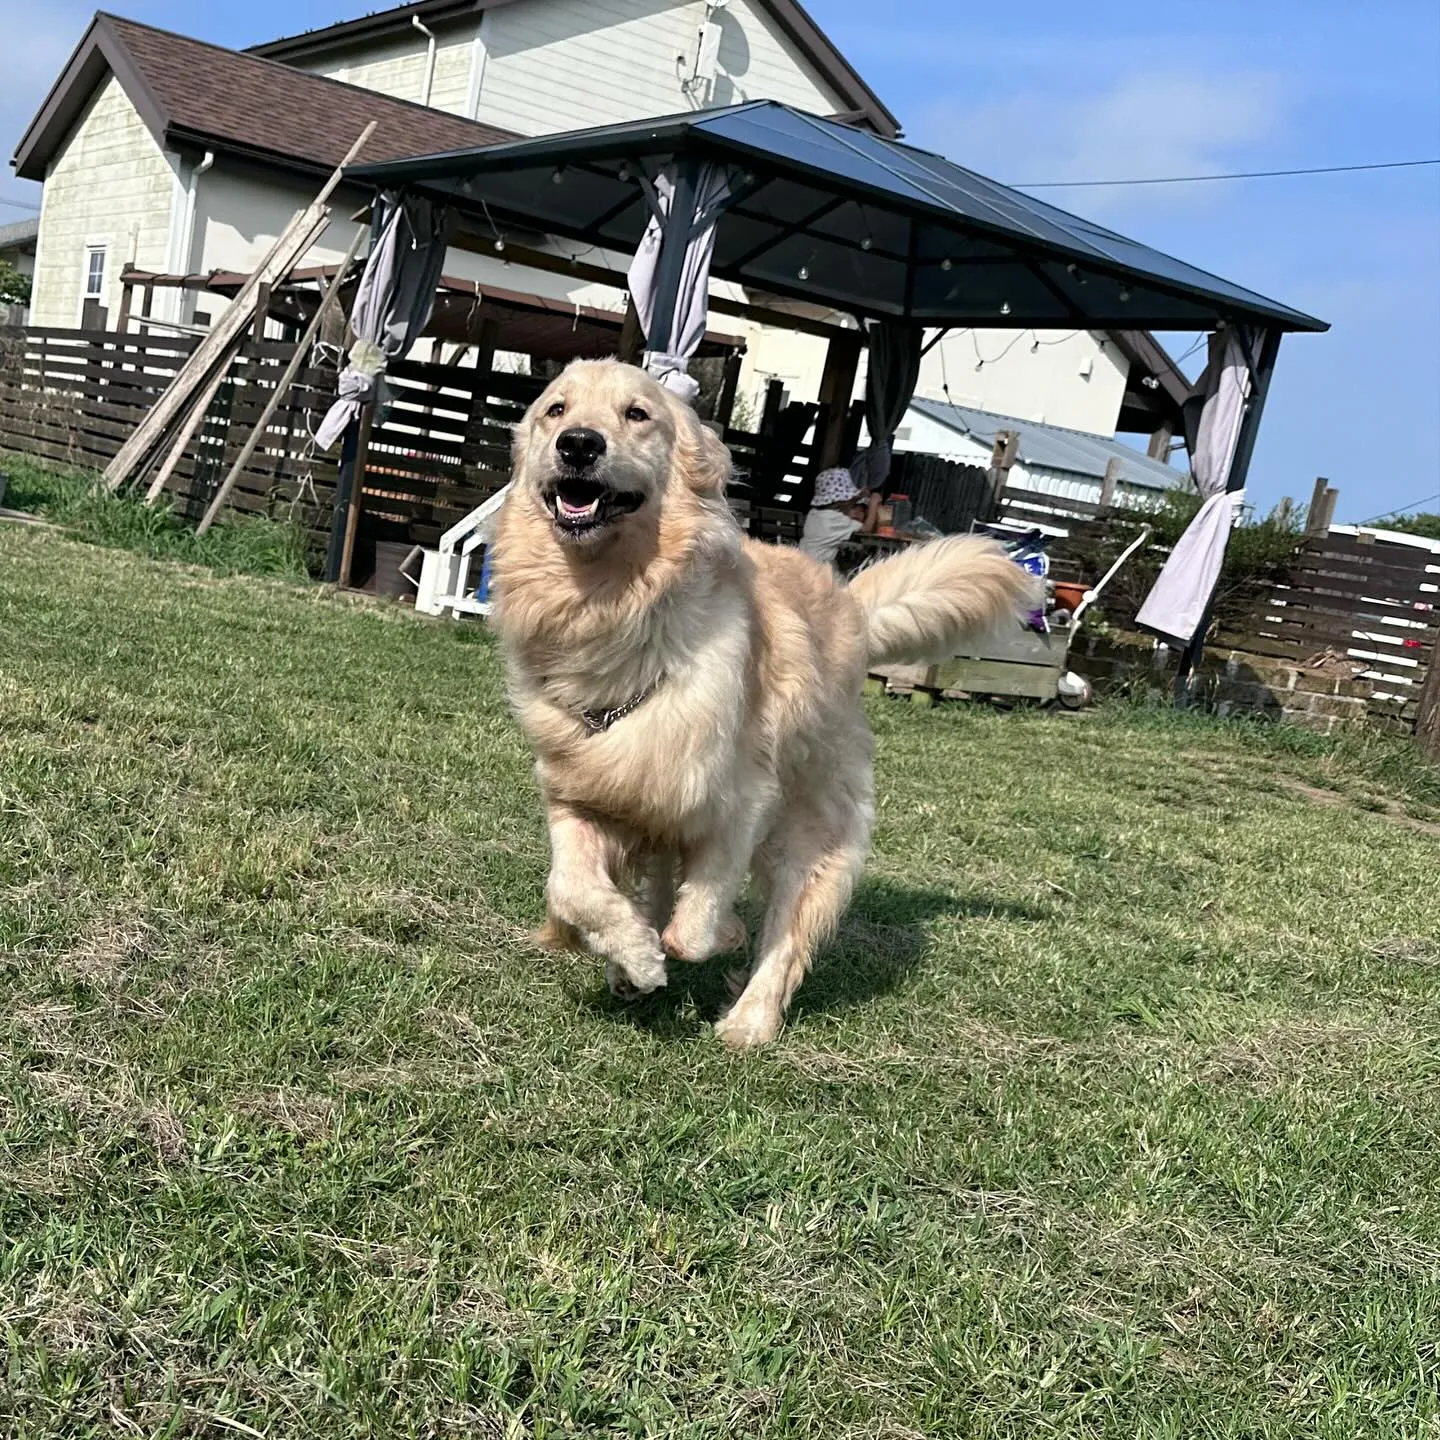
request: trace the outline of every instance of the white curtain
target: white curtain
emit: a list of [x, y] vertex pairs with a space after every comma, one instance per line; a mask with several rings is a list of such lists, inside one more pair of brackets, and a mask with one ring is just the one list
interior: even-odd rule
[[[1136, 616], [1137, 623], [1182, 647], [1192, 640], [1213, 594], [1244, 491], [1227, 492], [1227, 486], [1253, 381], [1240, 335], [1230, 329], [1211, 336], [1209, 361], [1201, 383], [1205, 396], [1192, 463], [1192, 474], [1205, 501], [1181, 537]], [[1252, 353], [1261, 337], [1251, 336]]]
[[[643, 365], [666, 388], [692, 402], [698, 393], [698, 384], [688, 373], [688, 361], [697, 351], [705, 335], [708, 309], [708, 284], [715, 237], [714, 225], [730, 196], [730, 183], [723, 167], [706, 164], [698, 174], [695, 195], [695, 214], [671, 321], [669, 343], [664, 351], [646, 350]], [[647, 343], [655, 320], [655, 292], [664, 228], [669, 225], [675, 190], [675, 179], [672, 167], [662, 172], [646, 190], [653, 211], [628, 272], [629, 287]], [[676, 217], [688, 225], [690, 217]]]

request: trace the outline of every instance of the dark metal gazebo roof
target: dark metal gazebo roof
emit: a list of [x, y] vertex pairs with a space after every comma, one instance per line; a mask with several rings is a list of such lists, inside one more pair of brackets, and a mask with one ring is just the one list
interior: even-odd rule
[[1249, 322], [1277, 331], [1322, 331], [1327, 324], [924, 151], [772, 102], [753, 103], [351, 169], [348, 177], [378, 186], [420, 189], [475, 216], [484, 233], [515, 228], [541, 231], [622, 252], [634, 251], [650, 215], [637, 176], [671, 161], [709, 161], [732, 166], [733, 201], [717, 225], [712, 273], [718, 278], [871, 318], [911, 320], [922, 325], [1210, 331], [1222, 323]]

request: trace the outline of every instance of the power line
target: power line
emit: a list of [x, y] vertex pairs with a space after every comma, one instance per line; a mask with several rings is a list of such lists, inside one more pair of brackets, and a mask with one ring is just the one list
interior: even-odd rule
[[1369, 525], [1378, 520], [1401, 516], [1434, 502], [1440, 502], [1440, 491], [1401, 507], [1388, 509], [1380, 514], [1371, 517], [1367, 520], [1359, 523], [1363, 526]]
[[1016, 183], [1010, 188], [1021, 189], [1060, 188], [1093, 188], [1191, 183], [1198, 182], [1361, 172], [1440, 165], [1440, 158], [1426, 159], [1248, 172], [1120, 179]]
[[0, 196], [0, 205], [21, 209], [30, 210], [38, 213], [40, 209], [39, 205], [6, 198]]

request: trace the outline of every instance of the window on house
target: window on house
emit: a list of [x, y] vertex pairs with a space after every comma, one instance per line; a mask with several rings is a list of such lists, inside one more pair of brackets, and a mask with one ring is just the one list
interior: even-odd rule
[[85, 284], [85, 299], [98, 299], [103, 297], [105, 272], [106, 251], [104, 247], [92, 247], [87, 252], [87, 262]]

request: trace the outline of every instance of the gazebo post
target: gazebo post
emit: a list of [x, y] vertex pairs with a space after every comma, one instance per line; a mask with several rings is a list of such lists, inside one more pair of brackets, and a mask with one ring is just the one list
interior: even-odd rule
[[700, 164], [693, 159], [676, 166], [676, 175], [668, 212], [662, 223], [661, 246], [656, 268], [650, 333], [646, 335], [645, 349], [652, 353], [667, 353], [673, 340], [674, 313], [682, 282], [687, 252], [696, 215], [696, 203]]
[[[1252, 363], [1253, 389], [1242, 420], [1226, 484], [1226, 493], [1234, 493], [1244, 489], [1280, 345], [1281, 331], [1267, 327], [1262, 336], [1258, 357], [1248, 357]], [[1196, 629], [1180, 660], [1175, 685], [1175, 704], [1182, 707], [1188, 702], [1190, 677], [1203, 655], [1206, 636], [1212, 619], [1216, 593], [1220, 582], [1218, 576]]]
[[864, 339], [861, 331], [857, 331], [834, 335], [829, 341], [818, 395], [821, 411], [822, 430], [817, 436], [817, 471], [840, 465], [851, 400]]

